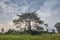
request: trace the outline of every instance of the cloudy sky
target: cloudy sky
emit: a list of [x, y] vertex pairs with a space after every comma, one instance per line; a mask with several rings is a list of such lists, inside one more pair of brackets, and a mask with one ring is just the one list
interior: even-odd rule
[[36, 11], [36, 12], [41, 19], [46, 23], [48, 23], [49, 27], [53, 28], [51, 27], [55, 26], [53, 25], [57, 23], [55, 22], [60, 22], [60, 0], [0, 0], [0, 26], [9, 27], [11, 27], [13, 25], [12, 22], [13, 18], [14, 19], [18, 17], [15, 15], [20, 14], [23, 12], [23, 13], [26, 12], [31, 12]]

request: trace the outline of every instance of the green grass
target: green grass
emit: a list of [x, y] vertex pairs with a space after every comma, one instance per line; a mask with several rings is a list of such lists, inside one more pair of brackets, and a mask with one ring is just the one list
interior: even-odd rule
[[31, 35], [27, 34], [28, 35], [1, 35], [0, 33], [0, 40], [60, 40], [60, 34], [49, 34], [37, 35], [33, 35], [35, 36]]

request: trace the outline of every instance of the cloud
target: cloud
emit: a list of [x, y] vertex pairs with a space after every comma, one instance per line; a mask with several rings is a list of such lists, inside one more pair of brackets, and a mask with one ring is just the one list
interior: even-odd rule
[[[21, 14], [22, 12], [26, 12], [30, 10], [31, 12], [31, 10], [34, 11], [35, 10], [39, 7], [36, 6], [36, 8], [36, 9], [33, 9], [35, 8], [31, 6], [34, 6], [36, 4], [36, 5], [40, 2], [41, 1], [42, 3], [39, 5], [43, 5], [42, 4], [43, 2], [44, 1], [39, 0], [39, 1], [35, 0], [33, 0], [33, 3], [31, 0], [29, 4], [28, 1], [29, 0], [0, 0], [0, 10], [1, 8], [0, 12], [1, 16], [0, 17], [1, 21], [0, 19], [1, 23], [2, 23], [6, 24], [10, 21], [16, 18], [16, 14]], [[36, 1], [37, 1], [38, 2], [36, 2]], [[5, 21], [4, 22], [4, 20], [5, 20]]]
[[2, 31], [1, 28], [4, 28], [4, 32], [8, 31], [8, 29], [10, 28], [6, 27], [6, 25], [0, 23], [0, 33]]
[[[25, 5], [21, 6], [21, 7], [16, 4], [11, 4], [9, 5], [5, 4], [5, 1], [0, 1], [0, 10], [1, 8], [0, 12], [1, 16], [0, 15], [1, 20], [0, 21], [2, 21], [1, 24], [3, 22], [4, 24], [4, 17], [6, 22], [8, 21], [8, 22], [13, 19], [16, 18], [16, 14], [19, 14], [26, 11], [27, 10], [29, 6]], [[23, 8], [23, 9], [22, 10], [22, 8]]]
[[[17, 14], [21, 14], [21, 13], [26, 11], [29, 7], [31, 5], [25, 4], [26, 5], [18, 6], [18, 5], [13, 3], [11, 4], [9, 3], [10, 1], [5, 0], [7, 1], [1, 0], [0, 1], [0, 10], [1, 8], [0, 13], [0, 22], [2, 25], [1, 24], [2, 28], [4, 26], [6, 30], [6, 26], [8, 29], [16, 29], [17, 31], [17, 28], [13, 25], [12, 20], [18, 17], [16, 17]], [[9, 5], [5, 3], [6, 1], [10, 4]], [[26, 3], [26, 1], [24, 2]]]
[[[20, 13], [24, 12], [22, 13], [27, 12], [37, 11], [38, 16], [46, 23], [50, 24], [48, 25], [53, 25], [58, 21], [60, 21], [59, 16], [60, 18], [60, 8], [59, 4], [60, 6], [60, 1], [58, 0], [37, 0], [39, 1], [35, 0], [0, 0], [0, 23], [2, 24], [12, 26], [11, 20], [15, 19], [16, 17], [17, 19], [16, 14], [22, 14]], [[9, 24], [10, 24], [11, 25], [9, 25]]]
[[[56, 29], [54, 26], [57, 22], [60, 22], [60, 18], [59, 18], [60, 16], [59, 15], [60, 15], [60, 11], [59, 10], [60, 10], [60, 8], [58, 8], [60, 5], [59, 5], [59, 1], [58, 0], [46, 0], [43, 5], [40, 7], [40, 10], [37, 11], [38, 16], [46, 23], [48, 23], [49, 26], [48, 28], [49, 28], [49, 31], [52, 31], [53, 28], [57, 32]], [[58, 6], [57, 5], [58, 5]], [[57, 6], [57, 7], [56, 7]]]
[[55, 11], [54, 10], [55, 13], [54, 13], [53, 13], [52, 9], [54, 6], [55, 5], [58, 3], [57, 0], [46, 0], [43, 5], [44, 6], [41, 6], [39, 11], [37, 11], [37, 12], [41, 18], [43, 20], [50, 25], [52, 22], [50, 21], [53, 21], [51, 16], [52, 16], [54, 15], [52, 14], [57, 15], [55, 14], [57, 12]]

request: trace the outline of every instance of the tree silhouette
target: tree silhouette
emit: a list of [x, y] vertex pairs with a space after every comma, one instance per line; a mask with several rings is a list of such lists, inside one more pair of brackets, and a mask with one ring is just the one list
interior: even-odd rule
[[48, 25], [49, 24], [44, 24], [47, 30], [47, 33], [48, 31], [48, 29], [47, 29]]
[[56, 27], [58, 32], [60, 33], [60, 22], [59, 22], [55, 24], [55, 28]]
[[[21, 25], [20, 27], [21, 23], [25, 23], [25, 27], [26, 26], [28, 26], [28, 31], [33, 31], [31, 29], [32, 25], [31, 27], [31, 22], [34, 21], [36, 23], [42, 24], [43, 24], [43, 21], [39, 18], [35, 12], [30, 12], [32, 13], [27, 12], [29, 13], [23, 13], [20, 15], [16, 15], [20, 18], [13, 20], [13, 24], [14, 22], [16, 26], [17, 25], [18, 28], [21, 28]], [[37, 26], [37, 24], [36, 25], [36, 27], [34, 28], [38, 29], [42, 29], [44, 28], [39, 28], [39, 26]], [[23, 29], [25, 30], [26, 30], [26, 27]], [[18, 24], [19, 24], [19, 25], [18, 26]], [[21, 29], [21, 30], [22, 30], [22, 29]]]
[[4, 32], [4, 28], [1, 28], [2, 32], [1, 30], [2, 34]]

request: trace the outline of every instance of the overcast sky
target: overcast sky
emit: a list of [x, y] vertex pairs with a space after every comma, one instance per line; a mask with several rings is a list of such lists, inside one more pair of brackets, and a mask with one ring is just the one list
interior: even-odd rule
[[60, 22], [60, 0], [0, 0], [0, 26], [4, 26], [4, 27], [6, 26], [10, 27], [8, 26], [12, 26], [12, 20], [18, 17], [15, 15], [20, 14], [23, 12], [23, 13], [26, 12], [31, 12], [36, 11], [36, 12], [41, 19], [46, 23], [48, 23], [49, 27], [52, 28], [52, 26], [55, 26], [53, 25], [57, 23], [55, 22]]

